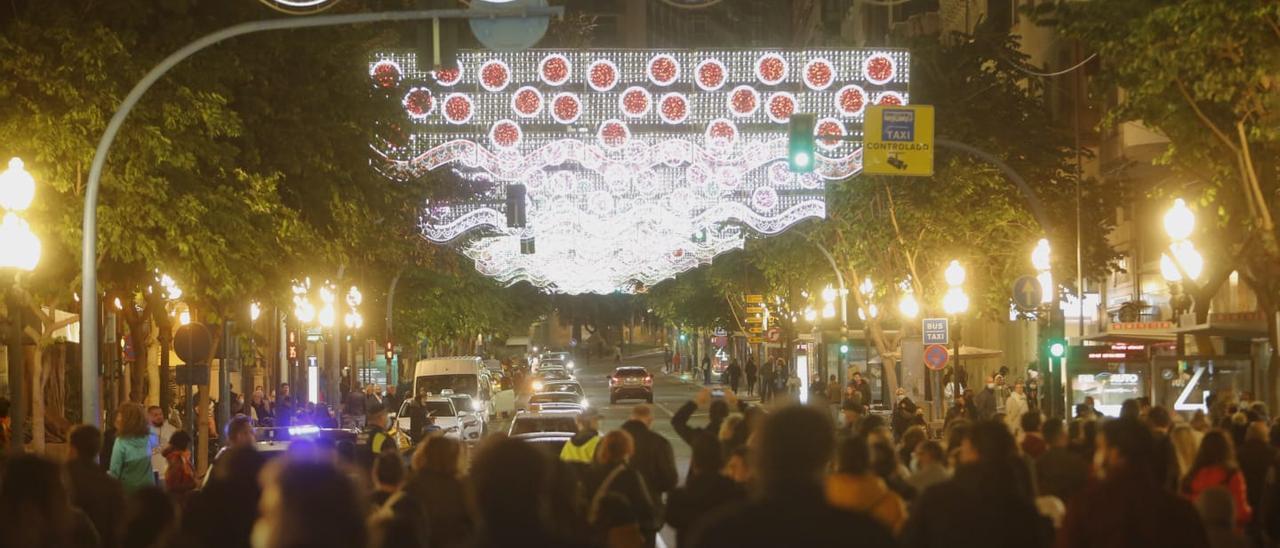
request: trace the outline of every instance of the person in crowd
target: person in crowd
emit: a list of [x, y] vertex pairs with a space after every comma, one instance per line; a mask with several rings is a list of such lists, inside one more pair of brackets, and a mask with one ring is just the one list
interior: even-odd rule
[[1216, 486], [1224, 486], [1231, 492], [1236, 508], [1237, 527], [1243, 527], [1251, 521], [1253, 510], [1248, 500], [1246, 480], [1236, 461], [1233, 443], [1228, 433], [1218, 428], [1206, 433], [1190, 471], [1183, 480], [1181, 492], [1194, 502], [1204, 490]]
[[370, 383], [364, 386], [364, 393], [366, 400], [366, 410], [376, 405], [386, 407], [379, 385]]
[[417, 497], [401, 489], [406, 478], [402, 457], [393, 453], [381, 453], [376, 459], [372, 476], [374, 491], [372, 496], [373, 512], [369, 520], [370, 544], [371, 548], [418, 548], [430, 546], [429, 518], [424, 507]]
[[997, 397], [995, 391], [996, 385], [993, 377], [987, 376], [985, 385], [982, 390], [974, 397], [974, 401], [977, 411], [974, 420], [983, 421], [993, 418], [997, 411]]
[[703, 377], [703, 385], [710, 385], [712, 381], [712, 364], [710, 354], [704, 354], [701, 363], [701, 370]]
[[363, 433], [363, 440], [360, 446], [359, 460], [364, 470], [371, 470], [376, 457], [385, 452], [399, 454], [399, 449], [396, 440], [387, 432], [388, 420], [388, 410], [379, 403], [375, 403], [366, 409], [366, 426]]
[[412, 458], [413, 473], [404, 489], [422, 503], [429, 519], [430, 546], [449, 546], [463, 541], [472, 534], [473, 526], [470, 516], [466, 513], [465, 488], [461, 478], [461, 467], [463, 459], [462, 444], [456, 440], [440, 436], [431, 436], [420, 443]]
[[903, 498], [889, 488], [880, 476], [872, 470], [872, 450], [866, 437], [857, 436], [843, 440], [840, 444], [836, 473], [828, 477], [826, 483], [826, 499], [835, 507], [871, 517], [897, 535], [907, 517], [907, 508]]
[[[345, 396], [343, 400], [344, 407], [342, 415], [342, 426], [346, 428], [363, 429], [365, 423], [368, 400], [362, 391], [354, 390], [350, 390]], [[317, 406], [317, 412], [321, 407]]]
[[[1020, 418], [1020, 431], [1024, 434], [1019, 446], [1022, 453], [1030, 459], [1036, 460], [1048, 450], [1048, 446], [1041, 432], [1043, 417], [1038, 409], [1024, 412]], [[1016, 391], [1018, 385], [1014, 385]]]
[[580, 544], [556, 533], [549, 518], [552, 514], [553, 464], [540, 450], [520, 440], [498, 437], [481, 442], [470, 468], [476, 533], [469, 544], [475, 548], [504, 548], [514, 546], [553, 546], [567, 548], [580, 548]]
[[204, 483], [208, 482], [216, 464], [226, 452], [235, 447], [252, 447], [256, 441], [251, 418], [245, 415], [235, 415], [229, 422], [226, 428], [226, 434], [227, 444], [218, 450], [213, 459], [212, 464], [205, 473]]
[[[1248, 505], [1254, 509], [1261, 509], [1263, 504], [1263, 495], [1267, 488], [1268, 475], [1277, 463], [1277, 453], [1269, 443], [1269, 431], [1265, 422], [1259, 420], [1249, 424], [1245, 437], [1245, 441], [1238, 453], [1239, 468], [1244, 475]], [[1260, 525], [1260, 514], [1256, 511], [1250, 524], [1250, 530], [1256, 530]]]
[[855, 371], [849, 383], [849, 390], [846, 390], [846, 397], [855, 396], [854, 400], [865, 409], [873, 403], [870, 384], [865, 379], [860, 371]]
[[1096, 440], [1098, 429], [1098, 421], [1094, 420], [1079, 420], [1077, 434], [1073, 436], [1069, 443], [1069, 448], [1087, 462], [1093, 463], [1093, 458], [1096, 453]]
[[161, 452], [166, 464], [163, 482], [166, 491], [180, 504], [184, 501], [189, 493], [195, 489], [196, 483], [192, 459], [191, 449], [192, 441], [190, 435], [185, 431], [177, 431], [170, 437], [168, 446]]
[[1014, 383], [1012, 391], [1008, 396], [1003, 405], [1006, 418], [1006, 423], [1016, 440], [1023, 431], [1022, 422], [1023, 417], [1030, 409], [1029, 403], [1026, 397], [1024, 383], [1019, 380]]
[[1178, 424], [1171, 429], [1169, 437], [1174, 451], [1174, 455], [1177, 467], [1177, 480], [1171, 490], [1175, 492], [1181, 487], [1182, 479], [1188, 475], [1199, 451], [1200, 434], [1187, 424]]
[[950, 479], [951, 473], [946, 464], [947, 460], [944, 451], [938, 442], [931, 440], [925, 440], [918, 444], [913, 452], [915, 465], [912, 473], [907, 479], [908, 483], [920, 494], [924, 493], [929, 487]]
[[1062, 528], [1059, 533], [1058, 548], [1091, 548], [1141, 545], [1175, 548], [1208, 548], [1208, 538], [1197, 512], [1188, 501], [1162, 489], [1157, 478], [1152, 474], [1150, 465], [1157, 457], [1150, 429], [1136, 420], [1118, 419], [1105, 422], [1097, 442], [1102, 479], [1070, 501]]
[[11, 422], [9, 414], [11, 404], [9, 398], [0, 397], [0, 463], [9, 453], [9, 444], [11, 436]]
[[1146, 407], [1145, 420], [1152, 432], [1158, 458], [1153, 464], [1153, 471], [1160, 483], [1172, 492], [1177, 490], [1180, 477], [1175, 449], [1170, 436], [1170, 432], [1173, 425], [1171, 416], [1167, 409], [1161, 406]]
[[884, 481], [889, 488], [910, 504], [917, 496], [916, 490], [907, 480], [910, 472], [899, 460], [891, 439], [887, 436], [880, 437], [870, 433], [867, 437], [870, 446], [872, 471]]
[[901, 439], [906, 430], [912, 423], [918, 408], [916, 404], [907, 396], [904, 388], [900, 387], [895, 390], [895, 397], [894, 410], [891, 419], [892, 432], [895, 440]]
[[158, 478], [164, 478], [167, 466], [166, 460], [162, 453], [169, 444], [170, 438], [178, 429], [167, 421], [161, 406], [151, 406], [146, 409], [149, 432], [149, 447], [151, 451], [152, 467]]
[[731, 390], [736, 393], [739, 389], [739, 385], [741, 381], [742, 369], [737, 360], [733, 359], [725, 370], [724, 372], [729, 384]]
[[576, 425], [578, 430], [572, 438], [564, 444], [559, 457], [562, 461], [579, 465], [588, 466], [595, 461], [595, 456], [601, 437], [599, 430], [599, 413], [593, 408], [588, 408], [576, 417]]
[[719, 471], [724, 467], [720, 445], [711, 442], [705, 438], [698, 438], [693, 445], [688, 479], [685, 486], [675, 489], [670, 495], [667, 507], [667, 522], [676, 532], [677, 546], [685, 546], [690, 530], [701, 522], [702, 518], [720, 508], [746, 499], [745, 486]]
[[861, 430], [864, 417], [864, 408], [854, 400], [846, 399], [842, 405], [842, 419], [839, 431], [841, 438], [844, 438], [858, 435]]
[[367, 540], [366, 517], [363, 500], [355, 484], [332, 463], [313, 459], [296, 459], [287, 457], [271, 464], [262, 474], [263, 492], [259, 519], [253, 529], [254, 548], [291, 548], [304, 546], [318, 548], [345, 548], [365, 546]]
[[[716, 440], [722, 424], [733, 408], [739, 407], [735, 394], [731, 391], [725, 389], [723, 398], [713, 398], [711, 388], [703, 388], [696, 394], [694, 399], [685, 403], [672, 417], [671, 423], [677, 434], [687, 443], [691, 445], [696, 437], [706, 436]], [[689, 426], [688, 422], [697, 408], [707, 408], [709, 413], [709, 423], [704, 427], [695, 427]]]
[[959, 464], [959, 453], [963, 439], [967, 437], [972, 427], [973, 422], [966, 420], [957, 420], [948, 426], [944, 432], [946, 443], [945, 448], [947, 456], [947, 464], [948, 468], [953, 469]]
[[1123, 419], [1142, 420], [1140, 404], [1137, 399], [1131, 398], [1122, 401], [1119, 417]]
[[120, 544], [121, 548], [163, 548], [169, 546], [175, 533], [177, 524], [175, 508], [171, 497], [157, 487], [146, 487], [130, 493], [125, 508], [125, 521], [122, 529], [123, 533]]
[[1068, 448], [1068, 440], [1062, 419], [1054, 417], [1044, 423], [1042, 431], [1046, 447], [1045, 452], [1035, 459], [1038, 492], [1042, 495], [1055, 497], [1068, 504], [1080, 490], [1084, 488], [1089, 479], [1089, 463]]
[[976, 418], [970, 414], [970, 405], [967, 401], [965, 393], [954, 399], [953, 405], [947, 409], [945, 416], [943, 430], [947, 430], [954, 421], [959, 420], [972, 421]]
[[624, 431], [611, 431], [602, 438], [596, 457], [596, 463], [584, 481], [584, 491], [587, 495], [587, 522], [604, 540], [605, 546], [633, 546], [627, 540], [638, 536], [645, 545], [651, 545], [660, 526], [652, 496], [643, 479], [628, 463], [635, 449], [634, 442], [630, 435]]
[[760, 400], [763, 402], [768, 402], [772, 399], [774, 392], [776, 372], [774, 364], [770, 360], [766, 359], [762, 361], [760, 369]]
[[653, 408], [646, 404], [641, 404], [632, 408], [630, 419], [621, 425], [621, 429], [631, 435], [635, 446], [633, 455], [630, 460], [630, 466], [643, 478], [655, 505], [659, 516], [663, 516], [661, 505], [665, 495], [675, 488], [679, 480], [679, 474], [676, 468], [674, 450], [670, 442], [663, 436], [651, 430], [653, 419]]
[[[81, 510], [72, 506], [58, 465], [40, 456], [25, 454], [11, 456], [5, 461], [0, 484], [0, 546], [20, 548], [93, 548], [100, 545], [100, 538], [89, 517]], [[145, 443], [145, 421], [140, 404], [137, 414], [144, 433], [141, 437]], [[144, 454], [143, 461], [150, 463]]]
[[119, 525], [123, 519], [123, 511], [125, 504], [124, 492], [120, 482], [103, 471], [96, 462], [102, 441], [100, 432], [92, 425], [77, 425], [71, 429], [68, 438], [68, 459], [63, 468], [72, 505], [85, 512], [97, 531], [103, 548], [114, 548], [118, 546]]
[[833, 421], [838, 421], [842, 402], [843, 390], [836, 374], [831, 374], [825, 384], [825, 401], [829, 408]]
[[386, 388], [386, 394], [384, 398], [384, 405], [386, 408], [394, 411], [400, 408], [402, 401], [398, 394], [398, 389], [396, 383], [389, 383]]
[[897, 452], [898, 462], [910, 469], [914, 461], [914, 453], [917, 446], [929, 438], [925, 426], [915, 425], [911, 425], [902, 435]]
[[[1032, 497], [1029, 472], [1017, 452], [1015, 440], [1004, 424], [993, 421], [980, 421], [975, 423], [960, 443], [959, 462], [952, 479], [933, 486], [913, 504], [912, 513], [903, 529], [902, 544], [907, 547], [996, 546], [1043, 547], [1050, 545], [1053, 525], [1040, 516]], [[998, 522], [1001, 527], [990, 527]]]
[[150, 434], [145, 409], [139, 404], [130, 402], [121, 405], [116, 414], [115, 423], [117, 434], [110, 458], [109, 473], [121, 482], [127, 494], [144, 487], [157, 485], [152, 465], [150, 443]]
[[1246, 536], [1238, 530], [1235, 508], [1230, 490], [1222, 486], [1214, 486], [1205, 490], [1195, 502], [1196, 509], [1204, 525], [1210, 548], [1247, 548], [1251, 546]]
[[255, 423], [260, 425], [269, 424], [274, 426], [274, 416], [271, 409], [266, 400], [264, 390], [259, 386], [252, 394], [247, 410], [253, 419]]
[[182, 516], [178, 545], [200, 548], [248, 548], [250, 544], [250, 534], [257, 518], [261, 489], [258, 479], [266, 459], [250, 444], [228, 448], [211, 468], [207, 482], [201, 490], [193, 493]]
[[747, 359], [744, 371], [747, 393], [749, 395], [757, 395], [756, 391], [759, 369], [753, 358], [749, 356]]
[[838, 509], [826, 502], [823, 480], [835, 445], [834, 428], [826, 413], [806, 406], [789, 406], [772, 413], [765, 421], [756, 448], [758, 455], [759, 493], [754, 500], [707, 517], [690, 536], [690, 545], [697, 548], [740, 548], [750, 546], [794, 546], [800, 538], [806, 546], [828, 546], [847, 545], [855, 539], [859, 547], [874, 548], [895, 546], [891, 533], [872, 518]]
[[746, 444], [749, 433], [749, 426], [747, 425], [745, 416], [740, 413], [731, 413], [722, 422], [717, 438], [720, 445], [722, 455], [731, 452], [735, 447]]
[[296, 414], [296, 406], [288, 383], [282, 383], [277, 391], [277, 395], [272, 410], [275, 421], [275, 425], [279, 427], [287, 427], [292, 425]]
[[754, 471], [750, 462], [750, 449], [746, 446], [740, 446], [730, 452], [723, 468], [722, 474], [733, 481], [745, 490], [747, 486], [753, 483], [755, 478]]

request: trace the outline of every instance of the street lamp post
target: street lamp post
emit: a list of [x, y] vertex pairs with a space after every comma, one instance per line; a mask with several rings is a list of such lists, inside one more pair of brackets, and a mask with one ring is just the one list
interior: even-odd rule
[[944, 272], [944, 278], [948, 285], [948, 289], [943, 298], [943, 306], [944, 312], [953, 318], [952, 334], [951, 338], [954, 363], [952, 369], [953, 398], [960, 394], [959, 367], [961, 358], [960, 335], [960, 315], [968, 309], [969, 299], [962, 286], [966, 278], [966, 271], [958, 260], [952, 260]]
[[1195, 227], [1195, 217], [1182, 198], [1178, 198], [1163, 218], [1164, 229], [1170, 238], [1169, 253], [1161, 253], [1160, 270], [1170, 289], [1170, 304], [1175, 321], [1192, 308], [1193, 300], [1186, 287], [1198, 279], [1203, 269], [1203, 258], [1189, 239]]
[[6, 292], [5, 301], [8, 317], [6, 339], [10, 399], [11, 439], [9, 448], [12, 453], [19, 454], [24, 451], [25, 436], [26, 404], [24, 397], [25, 380], [22, 348], [23, 312], [18, 293], [18, 280], [20, 273], [32, 271], [40, 260], [41, 243], [20, 214], [30, 205], [34, 198], [35, 184], [34, 178], [26, 171], [20, 158], [12, 158], [4, 172], [0, 174], [0, 209], [5, 213], [0, 221], [0, 270], [13, 272], [13, 283]]

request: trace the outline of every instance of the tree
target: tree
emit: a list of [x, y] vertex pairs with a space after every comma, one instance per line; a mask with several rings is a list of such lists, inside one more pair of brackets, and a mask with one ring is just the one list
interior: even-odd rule
[[1187, 186], [1173, 179], [1159, 182], [1150, 190], [1150, 198], [1196, 197], [1202, 220], [1194, 238], [1211, 244], [1198, 246], [1205, 255], [1205, 271], [1199, 281], [1187, 281], [1198, 323], [1207, 322], [1211, 300], [1234, 270], [1258, 295], [1258, 307], [1267, 317], [1271, 353], [1268, 374], [1273, 392], [1280, 389], [1280, 335], [1277, 331], [1276, 313], [1280, 306], [1280, 236], [1276, 224], [1280, 178], [1280, 37], [1280, 4], [1266, 0], [1248, 0], [1236, 2], [1090, 0], [1044, 4], [1038, 11], [1045, 24], [1056, 24], [1064, 34], [1095, 50], [1102, 60], [1093, 83], [1101, 91], [1122, 90], [1103, 123], [1109, 127], [1138, 120], [1168, 137], [1170, 146], [1156, 161], [1192, 177], [1197, 182]]

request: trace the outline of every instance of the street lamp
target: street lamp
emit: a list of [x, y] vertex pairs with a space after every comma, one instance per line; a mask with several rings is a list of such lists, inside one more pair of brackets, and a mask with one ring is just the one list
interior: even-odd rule
[[1054, 302], [1056, 295], [1051, 269], [1051, 250], [1048, 240], [1042, 238], [1037, 243], [1031, 254], [1031, 261], [1033, 266], [1037, 272], [1037, 279], [1042, 290], [1041, 297], [1041, 304], [1050, 304]]
[[944, 272], [944, 277], [949, 287], [943, 297], [943, 306], [944, 312], [955, 319], [953, 329], [954, 335], [950, 337], [953, 349], [952, 351], [954, 363], [952, 371], [953, 387], [953, 398], [960, 392], [958, 366], [960, 361], [959, 326], [959, 315], [966, 311], [969, 305], [969, 299], [962, 286], [966, 278], [965, 270], [958, 260], [952, 260]]
[[[0, 209], [5, 211], [0, 223], [0, 269], [21, 272], [34, 270], [39, 261], [41, 253], [40, 241], [20, 214], [33, 202], [35, 190], [35, 179], [26, 171], [20, 158], [12, 158], [4, 172], [0, 173]], [[8, 379], [12, 414], [10, 418], [15, 442], [10, 443], [11, 452], [18, 453], [24, 452], [26, 412], [28, 402], [24, 401], [25, 387], [25, 378], [22, 354], [22, 336], [23, 328], [15, 278], [15, 283], [6, 294], [6, 308], [9, 314], [8, 331], [5, 336], [8, 361]]]
[[1203, 258], [1189, 239], [1195, 227], [1195, 215], [1187, 206], [1184, 200], [1179, 197], [1166, 213], [1163, 219], [1164, 228], [1170, 239], [1169, 253], [1161, 253], [1160, 270], [1170, 289], [1170, 305], [1176, 319], [1191, 309], [1193, 303], [1185, 285], [1198, 279], [1203, 270]]

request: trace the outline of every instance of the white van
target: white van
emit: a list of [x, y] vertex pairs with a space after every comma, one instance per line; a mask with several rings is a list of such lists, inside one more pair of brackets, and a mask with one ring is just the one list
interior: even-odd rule
[[439, 396], [445, 390], [450, 390], [456, 394], [466, 394], [472, 396], [477, 412], [483, 411], [483, 416], [490, 417], [514, 413], [514, 392], [499, 385], [493, 381], [481, 358], [475, 356], [447, 357], [426, 359], [418, 361], [415, 367], [413, 395], [428, 393]]

